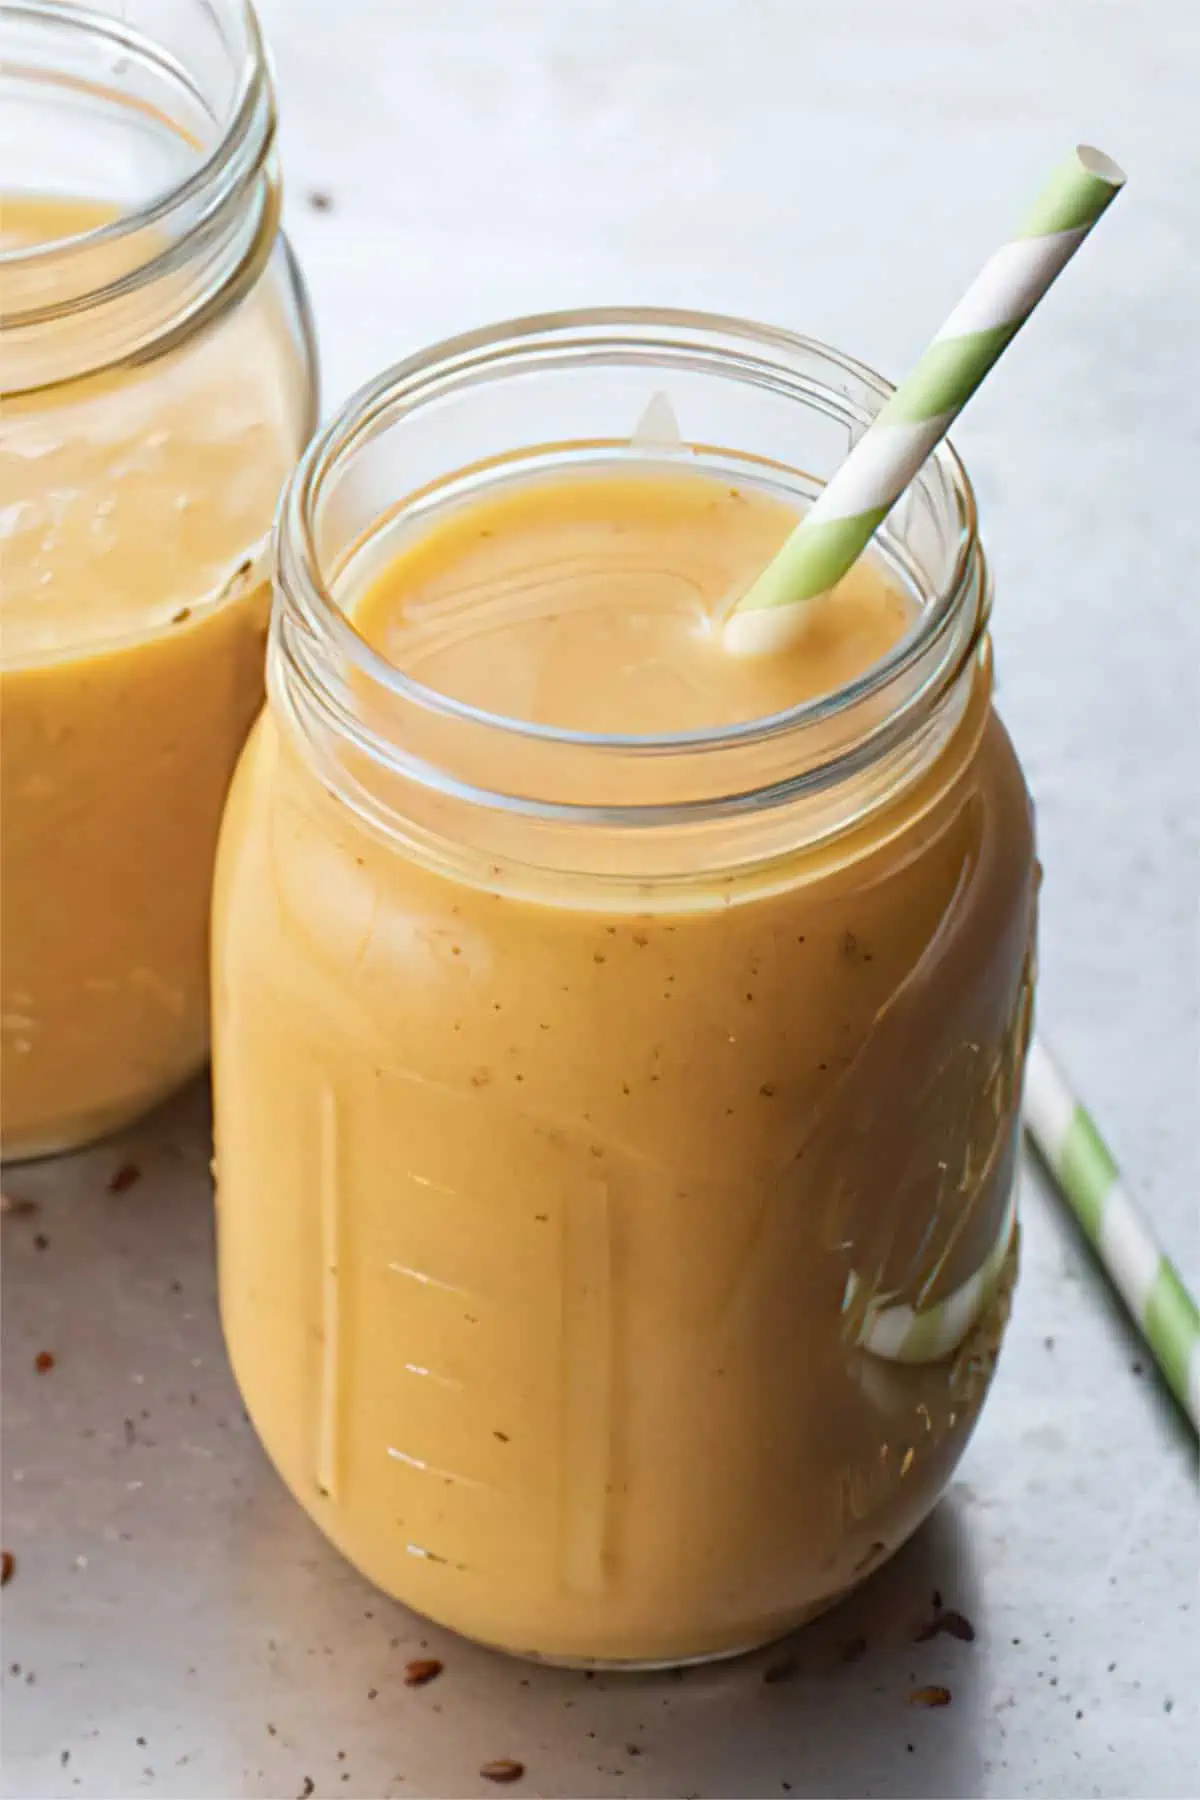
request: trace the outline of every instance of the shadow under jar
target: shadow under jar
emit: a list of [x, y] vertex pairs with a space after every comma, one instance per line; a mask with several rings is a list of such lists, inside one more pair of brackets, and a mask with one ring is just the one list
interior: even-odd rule
[[[821, 345], [733, 320], [632, 310], [533, 319], [453, 341], [401, 365], [355, 399], [305, 456], [280, 513], [268, 707], [245, 751], [223, 825], [213, 924], [220, 1304], [233, 1366], [254, 1423], [287, 1484], [338, 1547], [384, 1590], [470, 1638], [548, 1660], [647, 1666], [727, 1656], [782, 1634], [831, 1604], [910, 1535], [940, 1494], [978, 1416], [1006, 1321], [1016, 1250], [1012, 1197], [1020, 1082], [1030, 1014], [1035, 872], [1028, 793], [991, 699], [987, 578], [967, 479], [950, 449], [940, 448], [880, 536], [881, 568], [912, 601], [912, 627], [883, 659], [840, 690], [770, 718], [667, 738], [592, 735], [493, 715], [430, 689], [382, 658], [353, 624], [355, 607], [391, 545], [509, 485], [560, 473], [687, 468], [806, 504], [889, 393], [883, 380]], [[657, 389], [668, 393], [687, 443], [655, 447], [628, 435]]]
[[208, 1046], [207, 930], [212, 869], [221, 809], [238, 753], [262, 700], [270, 587], [263, 560], [279, 489], [315, 422], [315, 360], [302, 284], [280, 231], [274, 102], [254, 14], [237, 0], [145, 0], [90, 6], [7, 0], [0, 14], [0, 561], [0, 704], [4, 713], [0, 814], [0, 1141], [6, 1159], [63, 1151], [118, 1127], [154, 1104], [204, 1064]]

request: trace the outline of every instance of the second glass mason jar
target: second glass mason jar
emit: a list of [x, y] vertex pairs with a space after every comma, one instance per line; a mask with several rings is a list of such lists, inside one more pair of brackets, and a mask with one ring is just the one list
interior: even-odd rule
[[153, 1104], [203, 1064], [208, 1046], [207, 919], [220, 810], [239, 749], [262, 700], [269, 588], [263, 557], [279, 490], [315, 420], [315, 363], [303, 289], [280, 230], [273, 96], [254, 14], [241, 0], [125, 0], [66, 6], [56, 0], [5, 0], [0, 6], [0, 668], [3, 744], [0, 802], [0, 1145], [6, 1158], [60, 1151], [113, 1129]]
[[969, 483], [950, 448], [939, 449], [879, 537], [882, 563], [914, 603], [915, 624], [884, 660], [840, 690], [771, 718], [673, 737], [598, 736], [491, 715], [422, 685], [383, 660], [353, 627], [353, 607], [388, 545], [503, 485], [560, 471], [686, 466], [808, 502], [890, 391], [876, 375], [820, 345], [733, 320], [632, 310], [537, 319], [456, 340], [400, 366], [353, 401], [304, 458], [280, 513], [268, 708], [245, 750], [223, 826], [213, 924], [220, 1304], [233, 1366], [252, 1418], [287, 1484], [344, 1553], [389, 1593], [474, 1639], [545, 1659], [649, 1666], [733, 1654], [788, 1631], [842, 1594], [904, 1541], [937, 1499], [976, 1421], [1007, 1316], [1016, 1252], [1012, 1194], [1020, 1083], [1030, 1014], [1035, 875], [1029, 797], [991, 700], [987, 579]]

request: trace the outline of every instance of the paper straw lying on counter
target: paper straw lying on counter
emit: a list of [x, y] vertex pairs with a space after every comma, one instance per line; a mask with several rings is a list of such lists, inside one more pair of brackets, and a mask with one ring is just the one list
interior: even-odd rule
[[785, 648], [803, 633], [806, 603], [822, 595], [845, 575], [1015, 335], [1120, 190], [1125, 178], [1119, 167], [1100, 151], [1080, 145], [1055, 169], [1013, 237], [991, 256], [914, 368], [856, 444], [773, 560], [740, 598], [724, 625], [724, 645], [735, 653], [768, 653]]
[[1023, 1111], [1025, 1127], [1144, 1338], [1175, 1397], [1200, 1432], [1200, 1314], [1193, 1299], [1126, 1188], [1112, 1156], [1089, 1113], [1081, 1105], [1043, 1044], [1035, 1039], [1028, 1054]]

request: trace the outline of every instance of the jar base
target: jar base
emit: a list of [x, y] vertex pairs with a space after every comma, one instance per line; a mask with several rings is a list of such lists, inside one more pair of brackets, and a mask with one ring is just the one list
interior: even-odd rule
[[78, 1112], [63, 1124], [21, 1133], [0, 1130], [0, 1162], [6, 1166], [30, 1163], [83, 1151], [133, 1125], [165, 1103], [195, 1079], [208, 1062], [206, 1051], [179, 1073], [172, 1075], [166, 1083], [137, 1098], [115, 1105]]
[[[611, 1658], [545, 1654], [516, 1648], [498, 1642], [456, 1633], [483, 1648], [543, 1667], [616, 1675], [648, 1675], [715, 1666], [750, 1656], [782, 1642], [834, 1609], [846, 1599], [851, 1589], [843, 1588], [796, 1614], [783, 1626], [774, 1626], [765, 1633], [755, 1635], [730, 1647], [693, 1654], [646, 1658]], [[893, 1550], [883, 1561], [890, 1560]]]
[[250, 1421], [276, 1474], [331, 1544], [368, 1583], [417, 1619], [482, 1648], [539, 1666], [617, 1675], [643, 1675], [717, 1665], [750, 1655], [786, 1640], [838, 1607], [893, 1559], [926, 1520], [946, 1488], [977, 1421], [1004, 1334], [1019, 1263], [1019, 1231], [1014, 1231], [994, 1296], [952, 1360], [937, 1364], [957, 1392], [957, 1425], [941, 1447], [939, 1465], [925, 1499], [903, 1509], [886, 1524], [877, 1514], [859, 1524], [862, 1534], [871, 1538], [866, 1554], [843, 1566], [839, 1583], [816, 1599], [760, 1623], [760, 1628], [709, 1649], [651, 1650], [649, 1654], [624, 1656], [533, 1649], [520, 1640], [461, 1625], [462, 1610], [424, 1606], [368, 1558], [342, 1532], [337, 1514], [289, 1476], [287, 1463], [272, 1432], [264, 1428], [267, 1421], [226, 1325], [225, 1338], [233, 1373]]

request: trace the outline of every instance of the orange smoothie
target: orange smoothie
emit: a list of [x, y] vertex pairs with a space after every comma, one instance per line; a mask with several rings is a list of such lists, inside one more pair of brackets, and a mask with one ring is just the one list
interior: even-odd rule
[[[305, 432], [310, 398], [275, 295], [261, 283], [240, 305], [163, 355], [3, 398], [0, 425], [0, 698], [3, 750], [0, 796], [1, 1143], [6, 1157], [37, 1154], [83, 1142], [143, 1110], [203, 1064], [208, 1049], [206, 931], [212, 862], [222, 802], [240, 746], [261, 702], [269, 590], [260, 563], [278, 489]], [[0, 249], [14, 251], [78, 237], [109, 222], [112, 209], [91, 203], [9, 196], [0, 205]], [[52, 259], [45, 272], [45, 305], [57, 298]]]
[[[1034, 881], [1029, 801], [1007, 737], [991, 711], [987, 652], [974, 655], [937, 751], [884, 795], [856, 772], [835, 825], [813, 826], [822, 796], [805, 790], [723, 824], [626, 818], [606, 753], [564, 740], [551, 756], [556, 802], [598, 807], [585, 826], [516, 805], [547, 742], [536, 733], [682, 734], [759, 720], [837, 690], [877, 665], [917, 623], [916, 601], [869, 559], [816, 607], [804, 643], [784, 659], [731, 659], [713, 627], [794, 524], [795, 508], [768, 486], [652, 463], [516, 481], [391, 525], [334, 587], [339, 605], [385, 666], [500, 720], [468, 767], [488, 806], [431, 777], [466, 717], [427, 708], [398, 728], [376, 686], [338, 690], [381, 741], [369, 781], [356, 743], [303, 727], [285, 668], [242, 760], [222, 831], [213, 934], [220, 1297], [230, 1356], [250, 1413], [286, 1483], [334, 1541], [379, 1586], [444, 1624], [503, 1649], [566, 1661], [653, 1664], [728, 1655], [787, 1631], [843, 1593], [911, 1533], [941, 1491], [977, 1417], [1006, 1318], [1015, 1254], [1011, 1198], [1020, 1077], [1028, 1025]], [[645, 761], [645, 796], [665, 808], [694, 797], [698, 759], [678, 750]]]

